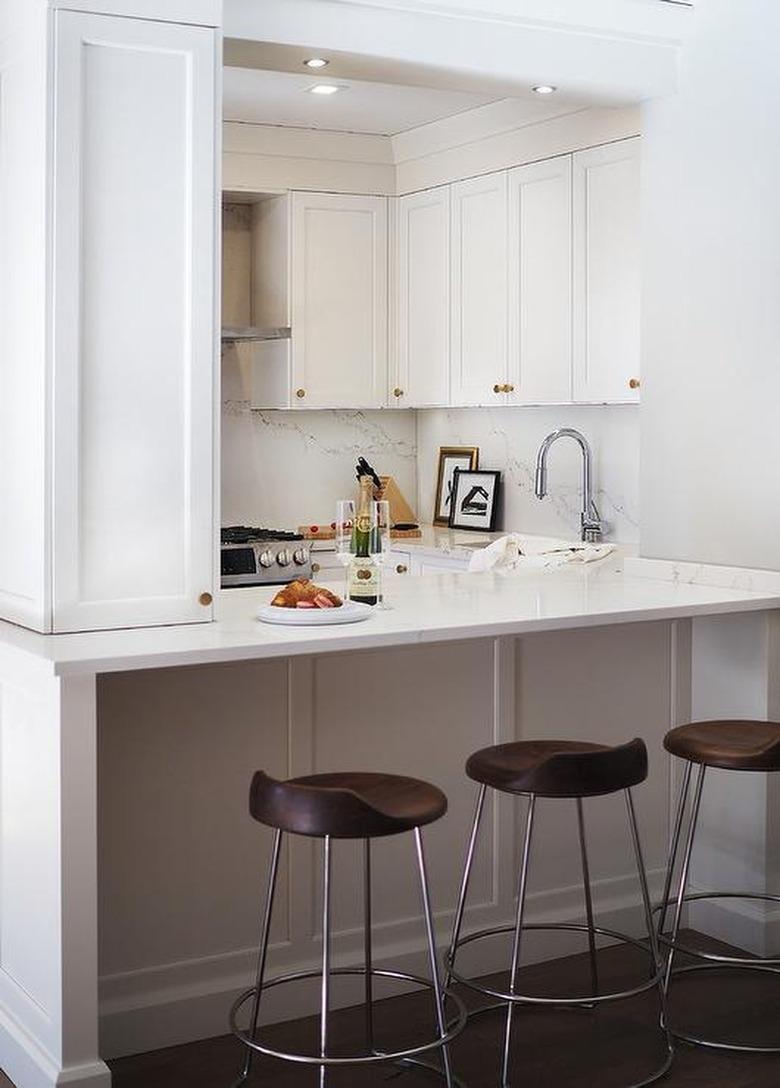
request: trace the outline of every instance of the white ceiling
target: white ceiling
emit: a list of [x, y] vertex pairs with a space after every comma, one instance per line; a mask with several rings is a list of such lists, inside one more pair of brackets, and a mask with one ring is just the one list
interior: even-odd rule
[[[390, 136], [482, 106], [503, 96], [498, 94], [362, 81], [332, 77], [326, 69], [320, 72], [295, 73], [247, 68], [225, 67], [223, 113], [225, 120], [284, 126], [354, 132]], [[335, 83], [344, 89], [333, 95], [323, 96], [307, 93], [307, 88], [317, 83]], [[529, 112], [537, 106], [541, 108], [542, 102], [530, 101]]]

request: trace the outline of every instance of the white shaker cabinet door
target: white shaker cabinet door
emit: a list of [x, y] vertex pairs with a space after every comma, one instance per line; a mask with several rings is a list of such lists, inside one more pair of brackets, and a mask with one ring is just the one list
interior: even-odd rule
[[452, 185], [451, 285], [452, 293], [451, 322], [451, 399], [453, 404], [476, 406], [507, 403], [507, 172], [500, 172]]
[[215, 252], [216, 248], [215, 75], [217, 35], [210, 29], [62, 11], [56, 14], [54, 199], [53, 474], [54, 500], [53, 587], [55, 632], [210, 620], [213, 583], [213, 454], [215, 366]]
[[572, 323], [571, 156], [567, 155], [513, 169], [509, 174], [509, 360], [508, 381], [513, 390], [508, 397], [511, 404], [565, 403], [572, 399]]
[[574, 401], [621, 402], [637, 400], [640, 350], [640, 188], [639, 168], [640, 141], [636, 138], [576, 153], [573, 157], [574, 261]]
[[387, 270], [388, 214], [386, 197], [295, 192], [292, 200], [292, 349], [293, 407], [375, 408], [385, 406], [387, 388]]
[[397, 351], [398, 364], [396, 385], [391, 392], [400, 407], [426, 407], [447, 405], [449, 401], [450, 291], [450, 188], [445, 186], [398, 198], [397, 210], [397, 306], [398, 318]]

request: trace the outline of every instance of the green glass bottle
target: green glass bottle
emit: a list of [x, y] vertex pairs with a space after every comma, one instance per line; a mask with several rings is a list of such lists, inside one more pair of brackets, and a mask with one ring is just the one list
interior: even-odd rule
[[354, 548], [348, 572], [348, 592], [350, 600], [376, 606], [379, 596], [379, 569], [371, 555], [373, 480], [370, 476], [361, 476], [359, 480], [359, 496], [355, 520], [354, 537]]

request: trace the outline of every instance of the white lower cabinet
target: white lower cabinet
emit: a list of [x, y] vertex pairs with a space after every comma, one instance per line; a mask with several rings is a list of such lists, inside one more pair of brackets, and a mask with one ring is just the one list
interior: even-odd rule
[[574, 256], [574, 401], [614, 402], [638, 401], [640, 345], [640, 140], [636, 138], [575, 153], [573, 158]]
[[388, 233], [387, 197], [295, 192], [292, 197], [291, 250], [292, 406], [310, 408], [344, 407], [378, 408], [387, 404]]
[[397, 206], [397, 250], [396, 301], [397, 323], [395, 381], [391, 389], [392, 400], [400, 407], [426, 407], [448, 405], [450, 393], [450, 188], [445, 186], [399, 198]]
[[451, 404], [477, 406], [506, 403], [510, 392], [507, 374], [507, 171], [497, 173], [455, 184], [451, 188]]
[[214, 432], [215, 346], [215, 82], [218, 35], [208, 28], [59, 11], [55, 19], [53, 305], [53, 631], [68, 631], [210, 620], [214, 574], [213, 436]]
[[509, 396], [510, 404], [566, 403], [572, 397], [572, 345], [571, 326], [572, 304], [572, 273], [571, 156], [567, 155], [513, 169], [509, 173], [509, 383], [514, 388]]

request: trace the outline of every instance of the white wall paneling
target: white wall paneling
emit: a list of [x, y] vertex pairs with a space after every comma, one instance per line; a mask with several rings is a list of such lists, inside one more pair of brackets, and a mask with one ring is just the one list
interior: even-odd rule
[[210, 27], [220, 27], [222, 20], [222, 0], [46, 0], [51, 8], [97, 14], [101, 14]]
[[54, 512], [57, 544], [54, 559], [55, 630], [195, 621], [211, 618], [198, 595], [212, 589], [213, 509], [212, 483], [214, 316], [214, 156], [215, 34], [207, 29], [63, 12], [57, 13], [57, 137], [55, 161]]
[[294, 193], [292, 199], [292, 367], [295, 398], [290, 402], [303, 407], [342, 407], [375, 408], [385, 405], [387, 392], [387, 200], [382, 197], [303, 193]]
[[[451, 262], [451, 399], [454, 404], [483, 405], [507, 402], [503, 387], [507, 382], [507, 346], [508, 324], [507, 301], [507, 174], [503, 172], [452, 185], [451, 190], [452, 211]], [[503, 389], [494, 391], [497, 384]]]
[[390, 399], [400, 407], [422, 407], [448, 404], [450, 394], [450, 188], [446, 186], [399, 198], [397, 205], [397, 275], [394, 282], [398, 324], [396, 351], [397, 369]]
[[564, 156], [517, 168], [509, 172], [509, 351], [508, 380], [515, 388], [509, 398], [512, 403], [552, 403], [569, 401], [572, 395], [572, 283], [571, 156]]
[[3, 1071], [21, 1088], [51, 1088], [64, 1083], [80, 1088], [110, 1088], [110, 1074], [98, 1055], [97, 1020], [97, 931], [95, 691], [94, 676], [57, 680], [43, 664], [6, 649], [0, 656], [0, 841], [3, 863], [0, 884], [0, 1050]]
[[628, 383], [639, 378], [640, 265], [639, 140], [628, 140], [575, 153], [573, 161], [574, 211], [574, 399], [580, 401], [636, 401], [639, 395]]

